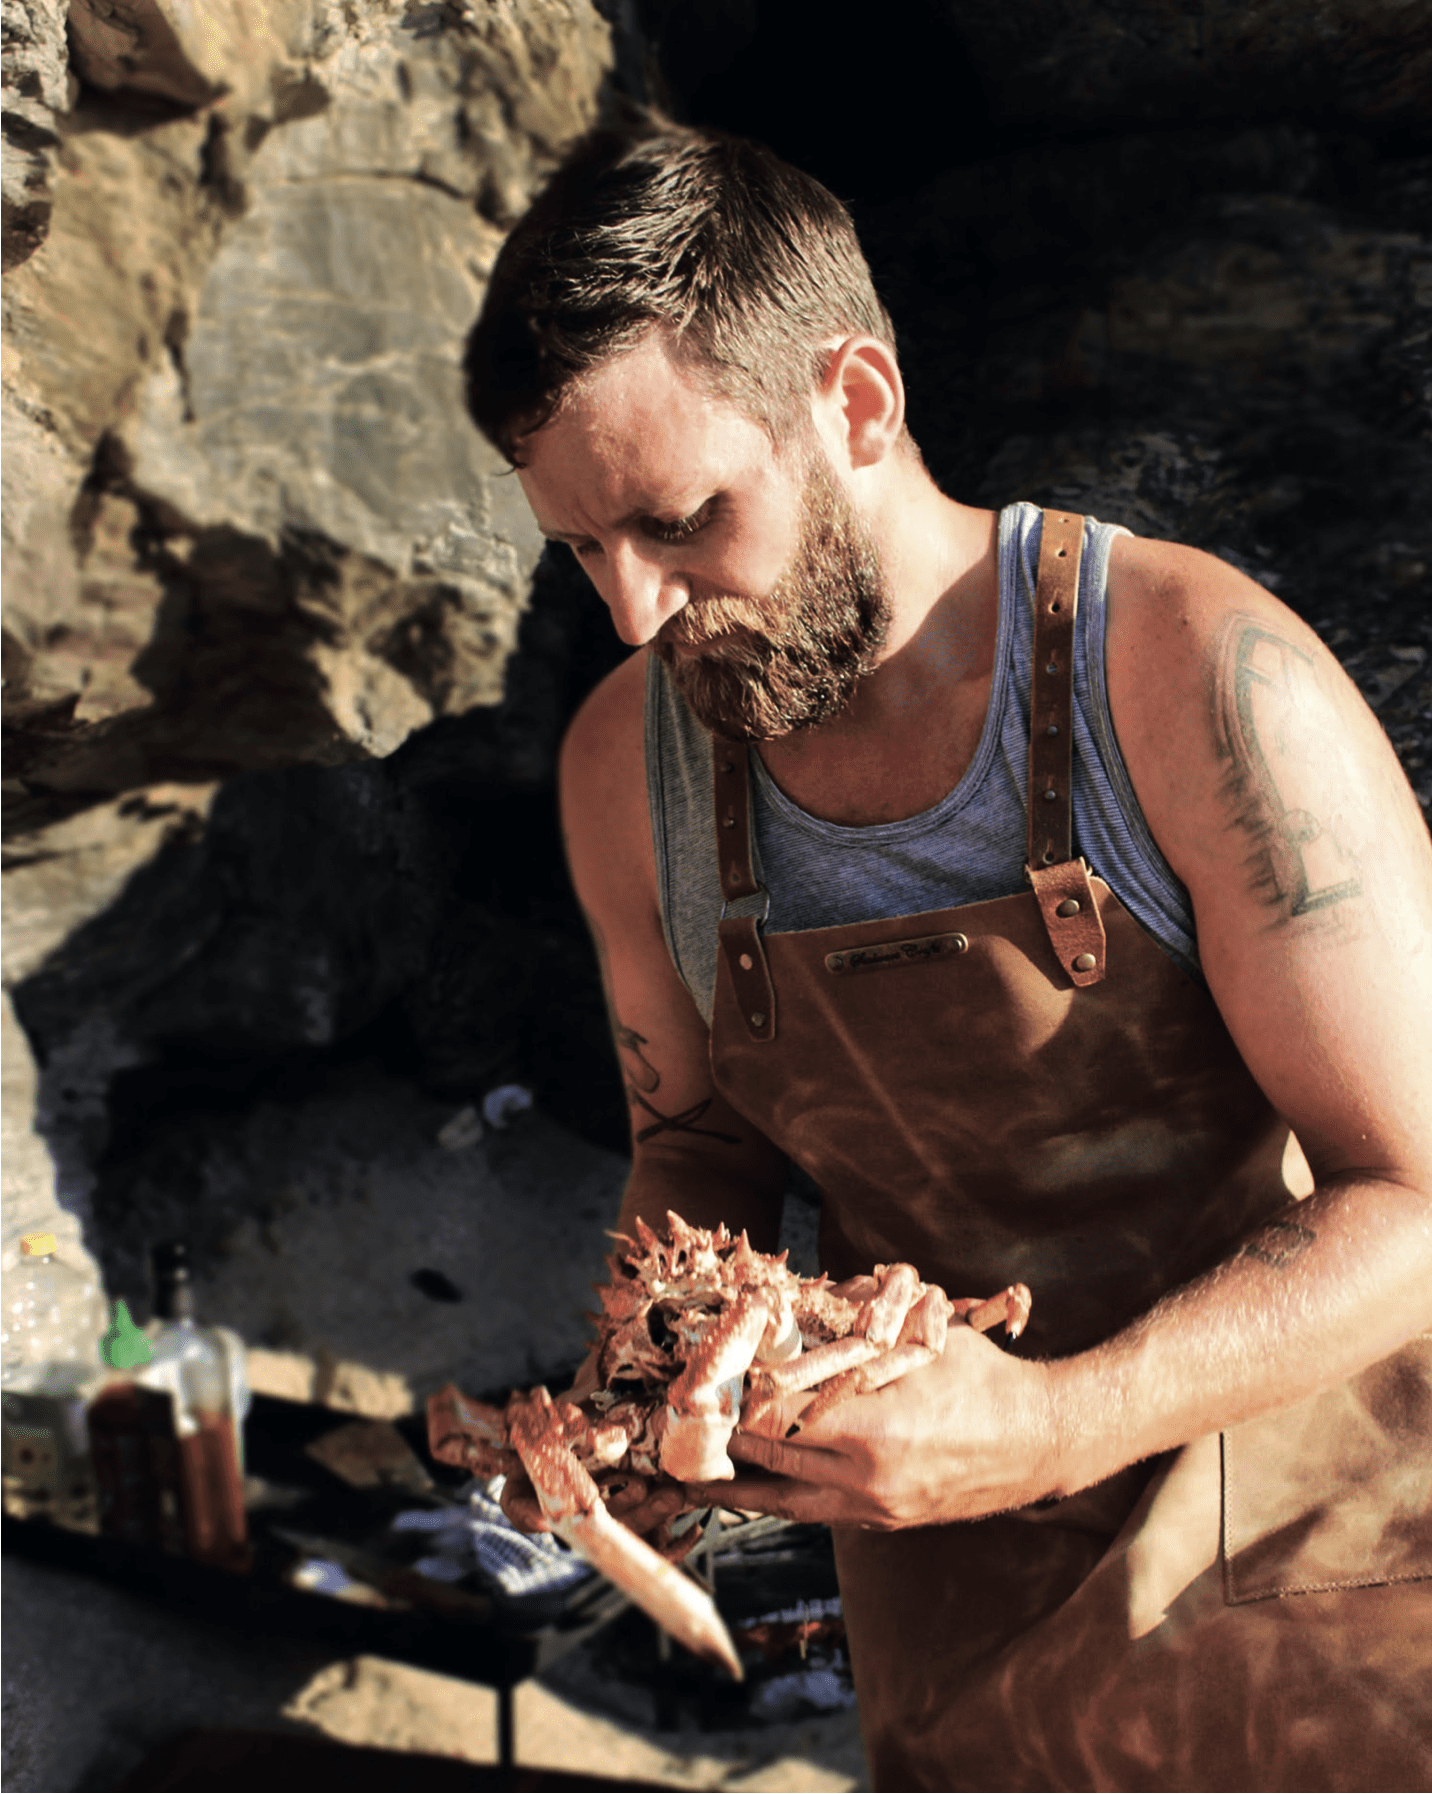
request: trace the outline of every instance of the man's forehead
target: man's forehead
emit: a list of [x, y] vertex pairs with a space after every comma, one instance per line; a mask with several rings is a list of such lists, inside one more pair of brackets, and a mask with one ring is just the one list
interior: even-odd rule
[[646, 343], [592, 371], [574, 386], [550, 421], [523, 441], [519, 476], [541, 526], [551, 535], [575, 534], [593, 527], [614, 528], [636, 517], [680, 515], [706, 501], [713, 488], [758, 473], [775, 459], [770, 438], [759, 424], [702, 388], [656, 344]]

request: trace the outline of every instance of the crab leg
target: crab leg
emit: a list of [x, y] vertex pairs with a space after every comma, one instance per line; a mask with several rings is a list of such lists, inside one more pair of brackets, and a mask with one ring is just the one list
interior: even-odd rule
[[898, 1339], [890, 1350], [824, 1385], [796, 1423], [797, 1430], [813, 1424], [843, 1401], [855, 1395], [870, 1393], [937, 1359], [946, 1343], [949, 1303], [938, 1286], [928, 1286], [903, 1317]]
[[692, 1351], [682, 1372], [669, 1387], [667, 1421], [660, 1451], [662, 1469], [682, 1482], [731, 1479], [736, 1471], [725, 1449], [738, 1422], [743, 1379], [757, 1348], [775, 1319], [773, 1303], [763, 1291], [744, 1293]]
[[923, 1287], [915, 1268], [902, 1262], [888, 1267], [876, 1266], [878, 1286], [875, 1294], [862, 1307], [856, 1320], [854, 1331], [883, 1349], [893, 1346], [899, 1338], [907, 1316], [921, 1294]]
[[709, 1594], [608, 1513], [592, 1478], [573, 1456], [564, 1439], [562, 1423], [545, 1388], [539, 1388], [526, 1397], [514, 1397], [507, 1412], [509, 1436], [536, 1491], [543, 1513], [555, 1533], [616, 1585], [679, 1642], [699, 1656], [724, 1665], [736, 1680], [743, 1680], [743, 1670], [729, 1634]]
[[1031, 1291], [1026, 1285], [1019, 1283], [984, 1301], [965, 1299], [953, 1305], [956, 1317], [964, 1319], [969, 1325], [982, 1332], [988, 1331], [1003, 1320], [1009, 1339], [1018, 1338], [1027, 1323], [1032, 1305]]
[[507, 1446], [506, 1416], [502, 1410], [466, 1397], [451, 1383], [429, 1400], [427, 1409], [429, 1449], [436, 1460], [456, 1465], [483, 1476], [506, 1474], [516, 1468], [516, 1456]]

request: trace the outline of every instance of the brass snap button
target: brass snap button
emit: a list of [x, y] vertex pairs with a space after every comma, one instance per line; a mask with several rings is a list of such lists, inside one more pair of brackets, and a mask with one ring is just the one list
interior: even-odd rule
[[1078, 900], [1071, 897], [1060, 902], [1055, 913], [1062, 918], [1072, 917], [1080, 912], [1081, 906]]
[[1095, 969], [1097, 962], [1095, 956], [1091, 953], [1085, 952], [1077, 956], [1072, 963], [1073, 969], [1082, 972], [1088, 972]]
[[765, 1024], [766, 1018], [763, 1012], [753, 1012], [750, 1017], [751, 1025], [756, 1028], [762, 1028]]
[[752, 970], [754, 962], [751, 956], [746, 953], [742, 953], [739, 957], [739, 963], [742, 969], [746, 971]]

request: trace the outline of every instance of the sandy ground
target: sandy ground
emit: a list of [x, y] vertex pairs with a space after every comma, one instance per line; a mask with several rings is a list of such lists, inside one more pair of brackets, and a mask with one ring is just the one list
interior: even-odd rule
[[[495, 1762], [496, 1696], [488, 1689], [400, 1664], [363, 1656], [336, 1661], [316, 1650], [277, 1641], [261, 1656], [243, 1638], [203, 1622], [153, 1608], [135, 1597], [79, 1578], [10, 1559], [4, 1566], [3, 1786], [15, 1792], [110, 1789], [165, 1737], [189, 1725], [316, 1729], [342, 1742], [442, 1751], [476, 1762]], [[518, 1690], [514, 1718], [519, 1761], [696, 1789], [839, 1790], [868, 1787], [855, 1715], [850, 1711], [797, 1723], [729, 1732], [659, 1731], [585, 1711], [534, 1680]]]
[[[574, 1361], [580, 1350], [590, 1291], [626, 1166], [544, 1118], [453, 1152], [435, 1142], [449, 1114], [403, 1084], [356, 1069], [322, 1096], [289, 1108], [267, 1104], [214, 1146], [205, 1181], [247, 1180], [257, 1189], [288, 1192], [266, 1227], [243, 1226], [199, 1286], [202, 1313], [237, 1329], [280, 1364], [336, 1357], [371, 1374], [371, 1386], [417, 1402], [450, 1374], [475, 1387], [529, 1380]], [[478, 1762], [495, 1760], [496, 1698], [488, 1689], [400, 1664], [280, 1642], [256, 1653], [251, 1640], [96, 1582], [14, 1559], [4, 1563], [4, 1788], [12, 1790], [109, 1789], [164, 1737], [188, 1725], [315, 1728], [344, 1742], [450, 1751]], [[567, 1664], [517, 1692], [516, 1736], [518, 1760], [697, 1789], [849, 1789], [868, 1785], [854, 1711], [733, 1731], [660, 1731], [642, 1721], [642, 1690], [615, 1691], [603, 1712], [601, 1690]], [[438, 1269], [463, 1292], [460, 1303], [431, 1302], [410, 1283], [413, 1270]], [[814, 1247], [811, 1211], [792, 1206], [791, 1239], [797, 1258], [809, 1262]]]

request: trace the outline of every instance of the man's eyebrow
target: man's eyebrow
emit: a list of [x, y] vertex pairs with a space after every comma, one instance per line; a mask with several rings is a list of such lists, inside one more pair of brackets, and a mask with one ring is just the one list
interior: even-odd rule
[[[690, 511], [683, 511], [677, 518], [662, 517], [658, 512], [674, 508], [665, 506], [655, 509], [648, 507], [636, 507], [619, 519], [612, 527], [617, 531], [646, 524], [679, 522], [699, 511], [703, 505], [710, 502], [708, 497]], [[572, 545], [592, 539], [588, 533], [570, 533], [541, 528], [540, 533], [548, 540]]]

